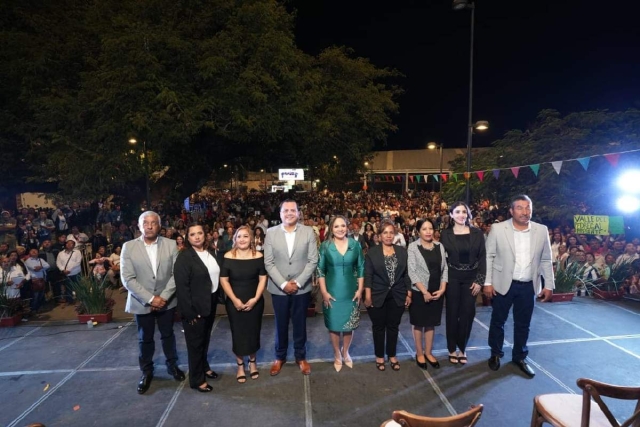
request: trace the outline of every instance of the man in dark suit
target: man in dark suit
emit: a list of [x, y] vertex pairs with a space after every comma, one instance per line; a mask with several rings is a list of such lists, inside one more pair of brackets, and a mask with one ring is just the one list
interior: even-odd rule
[[143, 235], [139, 238], [125, 243], [121, 255], [121, 279], [124, 286], [129, 292], [125, 311], [135, 314], [138, 329], [139, 343], [139, 365], [143, 373], [137, 388], [139, 394], [145, 393], [149, 387], [154, 373], [153, 357], [155, 349], [154, 333], [156, 322], [160, 332], [168, 373], [178, 381], [185, 380], [185, 375], [178, 367], [178, 358], [173, 327], [174, 312], [177, 302], [174, 296], [176, 288], [173, 273], [173, 266], [178, 254], [176, 242], [159, 236], [160, 226], [160, 218], [155, 212], [146, 211], [139, 218], [139, 228]]
[[265, 237], [264, 250], [265, 265], [269, 278], [267, 288], [272, 296], [276, 325], [276, 333], [275, 348], [276, 358], [269, 373], [273, 376], [278, 374], [286, 360], [288, 345], [288, 332], [290, 319], [293, 326], [294, 354], [296, 362], [304, 375], [310, 374], [311, 367], [306, 360], [306, 312], [310, 302], [312, 282], [312, 274], [315, 270], [318, 260], [318, 252], [315, 234], [312, 228], [298, 223], [300, 215], [297, 203], [292, 200], [285, 200], [280, 207], [280, 216], [283, 224], [269, 228]]
[[[512, 218], [505, 222], [494, 224], [486, 240], [487, 273], [483, 291], [488, 298], [493, 298], [492, 304], [493, 308], [488, 340], [491, 351], [491, 356], [488, 362], [490, 369], [496, 371], [500, 366], [500, 359], [504, 354], [502, 350], [504, 339], [504, 325], [513, 305], [514, 329], [514, 342], [512, 352], [512, 361], [530, 378], [534, 377], [535, 373], [525, 360], [528, 354], [527, 342], [536, 293], [546, 301], [550, 299], [555, 285], [552, 264], [551, 247], [547, 227], [531, 221], [532, 209], [531, 199], [525, 195], [519, 195], [512, 200], [510, 211]], [[544, 278], [544, 288], [541, 290], [541, 278]]]

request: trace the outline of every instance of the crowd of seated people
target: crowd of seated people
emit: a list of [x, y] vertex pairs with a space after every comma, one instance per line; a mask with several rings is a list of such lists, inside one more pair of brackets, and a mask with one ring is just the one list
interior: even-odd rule
[[[118, 286], [119, 252], [124, 243], [140, 236], [137, 219], [146, 206], [134, 208], [118, 203], [73, 203], [43, 210], [26, 206], [14, 212], [2, 209], [0, 217], [0, 258], [10, 257], [12, 250], [21, 263], [29, 258], [33, 250], [37, 250], [38, 258], [49, 266], [44, 274], [39, 273], [34, 276], [44, 276], [46, 281], [45, 294], [60, 304], [73, 303], [73, 296], [66, 292], [64, 284], [79, 274], [94, 274]], [[336, 215], [343, 215], [350, 220], [349, 232], [365, 250], [380, 243], [377, 231], [383, 220], [391, 220], [396, 226], [394, 244], [406, 246], [419, 238], [416, 222], [429, 217], [435, 225], [434, 240], [439, 241], [441, 231], [449, 226], [448, 204], [435, 192], [396, 193], [392, 192], [323, 192], [297, 193], [305, 225], [313, 227], [319, 244], [326, 238], [329, 221]], [[210, 191], [191, 198], [188, 211], [179, 201], [158, 202], [151, 207], [162, 219], [161, 235], [176, 240], [179, 248], [188, 225], [195, 223], [203, 225], [208, 244], [212, 250], [226, 252], [231, 248], [233, 235], [239, 226], [246, 225], [255, 231], [256, 247], [261, 248], [267, 228], [279, 222], [278, 204], [284, 196], [278, 193]], [[589, 236], [575, 233], [570, 217], [560, 225], [548, 224], [555, 269], [563, 269], [572, 263], [582, 263], [586, 277], [591, 279], [608, 278], [614, 268], [622, 263], [631, 263], [639, 258], [640, 242], [637, 238], [628, 240], [623, 236]], [[492, 224], [508, 219], [508, 206], [493, 204], [486, 200], [481, 200], [470, 207], [474, 214], [473, 223], [487, 236]], [[20, 297], [31, 301], [34, 297], [30, 272], [24, 267], [25, 284], [20, 288]], [[629, 276], [624, 285], [627, 292], [638, 292], [638, 278], [636, 274]], [[43, 305], [42, 297], [38, 296], [38, 303], [30, 306], [35, 313]], [[10, 265], [14, 271], [16, 261]]]

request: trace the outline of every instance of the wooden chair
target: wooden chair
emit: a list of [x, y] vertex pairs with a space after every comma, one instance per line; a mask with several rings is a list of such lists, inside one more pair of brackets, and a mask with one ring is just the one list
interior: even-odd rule
[[382, 423], [381, 427], [403, 426], [404, 427], [471, 427], [475, 425], [480, 418], [483, 411], [483, 405], [479, 404], [471, 407], [467, 412], [453, 416], [436, 418], [432, 417], [419, 416], [402, 410], [393, 412], [392, 419]]
[[[535, 397], [531, 425], [533, 427], [540, 427], [545, 422], [557, 427], [599, 427], [603, 426], [610, 427], [640, 427], [640, 387], [626, 387], [607, 384], [588, 379], [580, 378], [576, 383], [583, 391], [582, 396], [565, 393], [539, 395]], [[601, 396], [625, 400], [637, 400], [633, 415], [621, 424], [616, 420], [607, 406], [603, 401]]]

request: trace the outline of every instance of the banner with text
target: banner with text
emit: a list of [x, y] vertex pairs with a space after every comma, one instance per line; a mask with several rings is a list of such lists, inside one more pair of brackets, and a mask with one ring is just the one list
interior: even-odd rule
[[574, 215], [574, 225], [577, 234], [604, 235], [609, 235], [609, 217], [602, 215]]

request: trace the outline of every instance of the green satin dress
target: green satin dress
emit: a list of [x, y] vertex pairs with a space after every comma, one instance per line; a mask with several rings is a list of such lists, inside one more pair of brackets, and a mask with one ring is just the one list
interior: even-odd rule
[[364, 277], [364, 256], [360, 244], [349, 237], [347, 250], [343, 256], [332, 241], [324, 241], [319, 250], [318, 275], [325, 278], [327, 290], [336, 300], [331, 302], [332, 308], [323, 307], [325, 325], [328, 330], [335, 332], [350, 332], [358, 327], [360, 318], [359, 307], [359, 302], [352, 300], [358, 288], [357, 279]]

